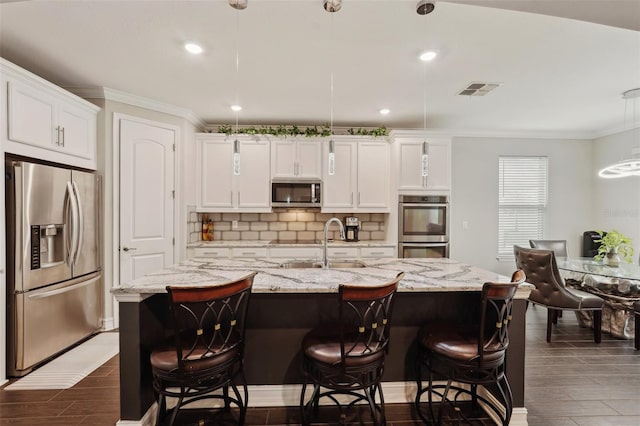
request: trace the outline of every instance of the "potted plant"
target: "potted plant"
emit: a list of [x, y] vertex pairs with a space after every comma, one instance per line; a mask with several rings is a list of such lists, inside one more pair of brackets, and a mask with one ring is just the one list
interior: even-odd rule
[[594, 241], [601, 244], [598, 249], [598, 254], [593, 258], [596, 260], [602, 260], [604, 265], [616, 267], [619, 266], [620, 259], [623, 259], [630, 263], [632, 262], [632, 258], [634, 251], [630, 238], [622, 234], [615, 230], [608, 231], [610, 232], [597, 231], [600, 236], [600, 239]]

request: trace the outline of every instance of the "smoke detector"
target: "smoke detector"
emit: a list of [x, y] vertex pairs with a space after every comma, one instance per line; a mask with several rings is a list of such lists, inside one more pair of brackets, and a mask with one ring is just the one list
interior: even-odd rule
[[430, 13], [434, 10], [435, 6], [435, 1], [424, 0], [420, 0], [417, 5], [417, 7], [416, 12], [420, 15], [425, 15]]
[[483, 96], [487, 94], [495, 89], [501, 85], [501, 83], [489, 83], [477, 82], [473, 82], [459, 92], [458, 91], [458, 95], [465, 96]]
[[238, 10], [245, 10], [248, 4], [248, 0], [228, 0], [230, 6]]
[[324, 9], [328, 12], [336, 12], [340, 10], [342, 4], [342, 0], [324, 0], [323, 5]]

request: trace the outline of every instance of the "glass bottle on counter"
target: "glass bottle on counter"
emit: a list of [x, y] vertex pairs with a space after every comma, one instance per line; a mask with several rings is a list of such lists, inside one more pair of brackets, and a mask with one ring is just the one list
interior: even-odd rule
[[206, 214], [202, 219], [202, 241], [212, 241], [213, 239], [213, 223], [212, 219], [207, 218]]

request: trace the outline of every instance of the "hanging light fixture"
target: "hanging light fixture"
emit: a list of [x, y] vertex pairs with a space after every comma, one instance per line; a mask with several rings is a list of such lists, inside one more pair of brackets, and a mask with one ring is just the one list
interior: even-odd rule
[[230, 107], [235, 114], [235, 138], [233, 144], [233, 162], [232, 167], [234, 175], [240, 175], [240, 142], [238, 139], [238, 117], [239, 113], [242, 109], [238, 102], [239, 70], [239, 11], [245, 9], [248, 4], [248, 0], [229, 0], [229, 5], [235, 9], [236, 9], [236, 38], [235, 36], [236, 44], [236, 70], [235, 93], [235, 104]]
[[[334, 84], [333, 61], [331, 57], [330, 90], [330, 135], [328, 159], [327, 163], [328, 167], [328, 175], [335, 175], [335, 144], [332, 138], [333, 134], [333, 104]], [[342, 0], [324, 0], [323, 6], [326, 11], [331, 13], [336, 12], [341, 9]], [[330, 49], [333, 49], [334, 44], [333, 40], [334, 34], [334, 26], [333, 15], [331, 15], [331, 30]]]
[[[633, 176], [640, 176], [640, 137], [639, 139], [637, 148], [632, 149], [632, 159], [623, 160], [608, 166], [599, 171], [598, 175], [603, 178], [619, 178]], [[636, 128], [636, 119], [638, 112], [636, 106], [640, 97], [640, 88], [636, 88], [623, 92], [622, 97], [625, 101], [625, 113], [624, 120], [626, 129], [627, 107], [630, 99], [632, 103], [632, 114], [633, 118], [632, 123], [632, 130]]]
[[[427, 135], [427, 62], [431, 61], [437, 56], [437, 52], [433, 50], [427, 50], [418, 57], [423, 63], [423, 123], [424, 139], [422, 144], [421, 159], [421, 175], [423, 178], [427, 178], [429, 171], [429, 143], [426, 141]], [[425, 16], [425, 24], [426, 22], [426, 15], [432, 12], [434, 8], [434, 1], [419, 0], [416, 11], [418, 15]]]

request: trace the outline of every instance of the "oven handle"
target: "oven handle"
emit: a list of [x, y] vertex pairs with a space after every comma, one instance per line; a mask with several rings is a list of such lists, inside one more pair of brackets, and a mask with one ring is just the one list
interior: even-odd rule
[[446, 203], [422, 204], [424, 203], [400, 203], [398, 204], [402, 207], [448, 207], [448, 204]]
[[450, 243], [446, 242], [441, 242], [427, 243], [429, 242], [423, 243], [408, 243], [400, 242], [399, 245], [409, 247], [433, 247], [446, 246]]

